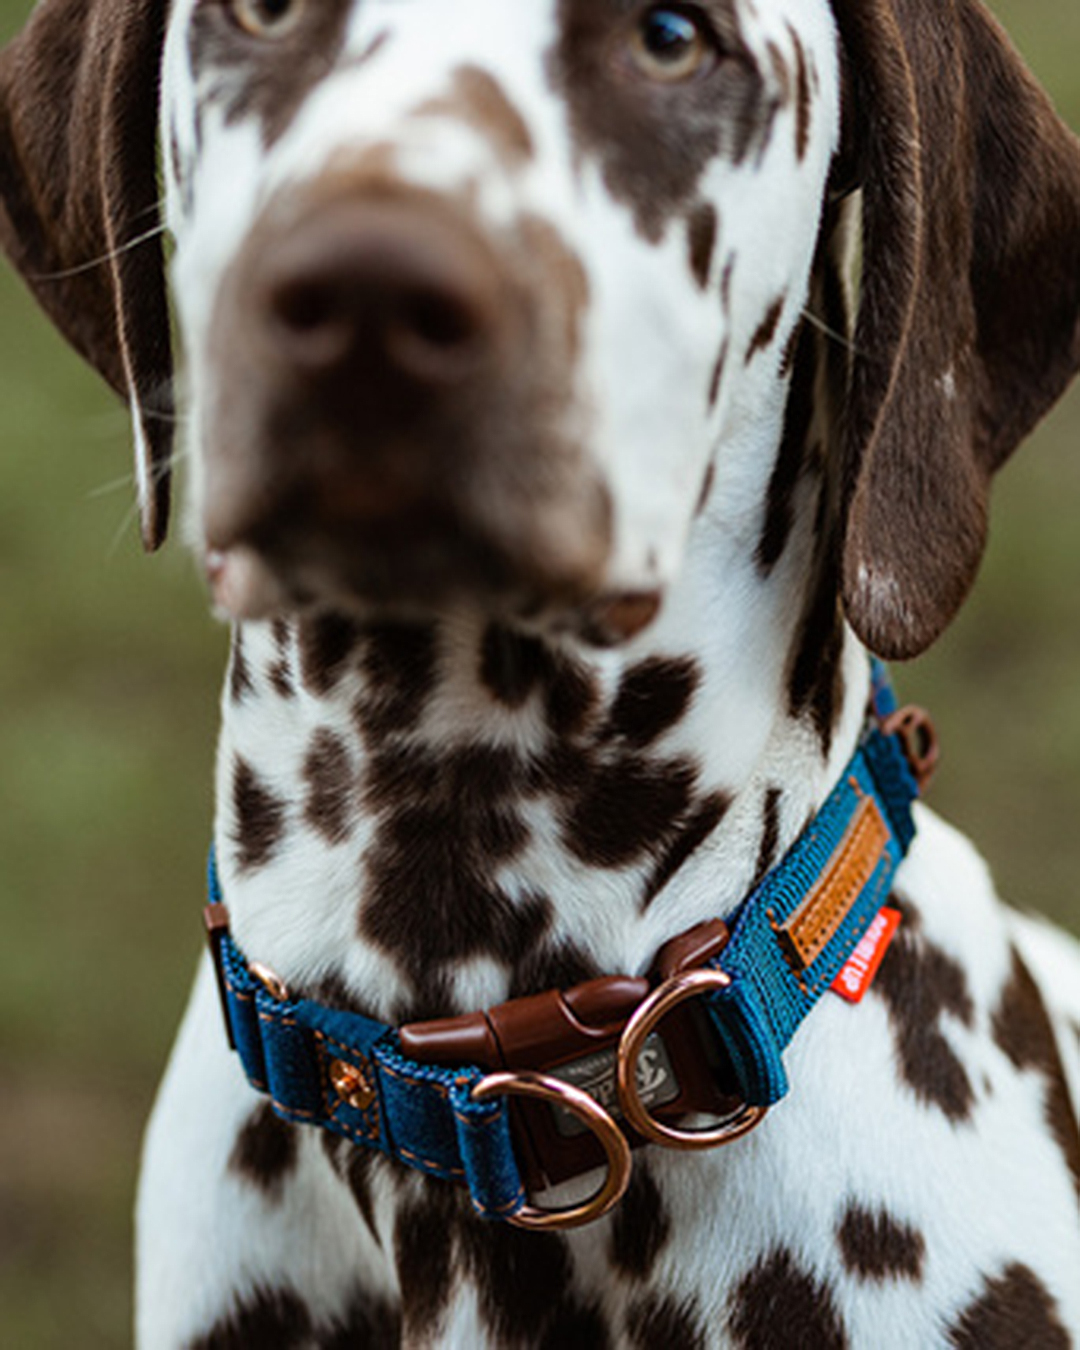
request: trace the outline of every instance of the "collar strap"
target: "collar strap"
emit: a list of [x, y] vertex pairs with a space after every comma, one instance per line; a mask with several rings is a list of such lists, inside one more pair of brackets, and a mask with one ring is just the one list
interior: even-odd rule
[[[897, 712], [884, 672], [875, 664], [871, 722], [833, 791], [790, 850], [740, 905], [728, 926], [717, 920], [698, 926], [662, 948], [654, 980], [617, 976], [513, 1001], [482, 1013], [398, 1028], [291, 994], [271, 970], [247, 961], [230, 934], [213, 855], [210, 859], [207, 926], [231, 1043], [249, 1080], [286, 1120], [312, 1124], [386, 1153], [423, 1172], [467, 1185], [478, 1214], [539, 1227], [569, 1226], [596, 1217], [618, 1199], [629, 1177], [629, 1148], [648, 1139], [684, 1148], [726, 1142], [751, 1128], [788, 1090], [782, 1054], [798, 1027], [832, 983], [887, 899], [893, 876], [914, 835], [911, 808], [934, 747], [926, 716]], [[539, 1212], [527, 1205], [527, 1192], [594, 1166], [606, 1157], [610, 1171], [605, 1187], [581, 1207]], [[703, 1110], [725, 1118], [719, 1129], [696, 1134], [664, 1123]], [[509, 1095], [545, 1098], [509, 1105]]]

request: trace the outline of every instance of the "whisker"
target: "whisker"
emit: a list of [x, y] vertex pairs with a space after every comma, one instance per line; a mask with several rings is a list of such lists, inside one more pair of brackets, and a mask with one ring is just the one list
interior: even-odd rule
[[849, 351], [854, 355], [862, 354], [849, 336], [834, 329], [818, 316], [805, 307], [802, 311], [802, 317], [812, 326], [829, 339]]
[[164, 223], [160, 222], [150, 229], [100, 256], [66, 269], [48, 273], [28, 274], [29, 280], [37, 282], [49, 282], [60, 281], [84, 274], [98, 268], [151, 240], [164, 234], [167, 228]]

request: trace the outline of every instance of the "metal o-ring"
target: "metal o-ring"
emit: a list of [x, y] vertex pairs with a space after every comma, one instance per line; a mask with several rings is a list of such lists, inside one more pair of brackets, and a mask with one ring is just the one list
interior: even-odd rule
[[735, 1114], [716, 1126], [691, 1130], [681, 1130], [664, 1124], [651, 1115], [641, 1100], [636, 1081], [636, 1068], [639, 1054], [648, 1037], [667, 1014], [679, 1004], [693, 997], [728, 987], [732, 980], [724, 972], [709, 968], [696, 968], [676, 974], [663, 983], [639, 1005], [625, 1027], [619, 1045], [617, 1064], [618, 1095], [625, 1117], [639, 1133], [652, 1142], [670, 1148], [685, 1150], [703, 1150], [732, 1142], [757, 1126], [766, 1114], [767, 1108], [744, 1104]]
[[501, 1095], [519, 1095], [547, 1101], [565, 1108], [582, 1121], [598, 1139], [606, 1154], [608, 1170], [604, 1183], [592, 1196], [576, 1205], [550, 1210], [527, 1205], [509, 1220], [517, 1226], [538, 1230], [576, 1227], [591, 1222], [610, 1210], [622, 1197], [629, 1183], [632, 1161], [627, 1141], [610, 1115], [585, 1092], [555, 1078], [532, 1071], [507, 1071], [488, 1074], [471, 1090], [474, 1100], [482, 1100]]

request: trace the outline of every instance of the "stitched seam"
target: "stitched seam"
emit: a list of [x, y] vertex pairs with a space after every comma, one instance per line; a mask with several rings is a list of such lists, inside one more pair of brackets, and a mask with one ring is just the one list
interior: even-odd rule
[[400, 1156], [438, 1175], [464, 1180], [465, 1176], [464, 1168], [449, 1166], [424, 1158], [398, 1144], [396, 1151]]
[[[830, 861], [827, 871], [796, 911], [787, 921], [783, 929], [785, 954], [791, 961], [800, 960], [803, 969], [808, 968], [825, 949], [880, 862], [888, 840], [888, 830], [873, 799], [865, 795], [854, 785], [863, 799], [859, 815]], [[877, 849], [873, 859], [862, 856], [870, 846]]]
[[[892, 876], [893, 868], [889, 866], [884, 868], [871, 897], [871, 903], [864, 917], [855, 927], [853, 934], [854, 940], [852, 950], [878, 913], [884, 902], [880, 899], [881, 893]], [[820, 992], [823, 987], [830, 987], [832, 983], [832, 978], [827, 981], [821, 976], [810, 982], [809, 988], [811, 993], [816, 994]]]
[[405, 1071], [396, 1068], [384, 1060], [381, 1064], [383, 1071], [408, 1083], [433, 1088], [445, 1099], [449, 1094], [449, 1087], [434, 1078], [412, 1075]]
[[523, 1187], [519, 1187], [513, 1198], [509, 1201], [499, 1206], [488, 1205], [478, 1201], [473, 1197], [474, 1208], [479, 1215], [494, 1215], [499, 1216], [517, 1211], [525, 1201], [527, 1197]]
[[[359, 1126], [338, 1117], [337, 1111], [349, 1104], [337, 1094], [330, 1083], [328, 1065], [324, 1057], [319, 1060], [320, 1082], [324, 1105], [324, 1111], [328, 1118], [360, 1138], [372, 1142], [377, 1142], [381, 1136], [380, 1117], [380, 1104], [377, 1086], [374, 1081], [374, 1070], [367, 1058], [360, 1052], [315, 1029], [315, 1037], [324, 1046], [330, 1045], [351, 1063], [354, 1057], [363, 1061], [363, 1072], [370, 1073], [373, 1080], [374, 1096], [371, 1106], [358, 1112], [364, 1125]], [[356, 1111], [355, 1106], [349, 1109]]]

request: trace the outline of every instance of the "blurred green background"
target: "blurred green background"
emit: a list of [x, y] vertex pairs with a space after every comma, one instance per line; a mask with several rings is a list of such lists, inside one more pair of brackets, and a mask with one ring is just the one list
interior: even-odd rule
[[[117, 1347], [129, 1344], [131, 1208], [141, 1129], [182, 1007], [197, 951], [218, 686], [226, 648], [225, 630], [211, 621], [193, 563], [175, 541], [156, 559], [141, 556], [132, 514], [127, 415], [49, 329], [6, 266], [0, 265], [0, 1343], [15, 1350]], [[946, 753], [932, 802], [981, 841], [1006, 895], [1080, 928], [1080, 399], [1077, 389], [1002, 476], [995, 505], [991, 546], [975, 597], [934, 653], [897, 674], [902, 691], [934, 709]], [[1080, 129], [1080, 6], [1073, 0], [1000, 0], [995, 7], [1072, 125]], [[25, 0], [0, 0], [0, 41], [13, 34], [29, 6]]]

